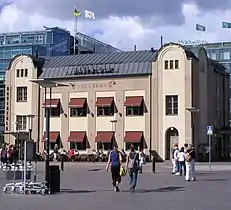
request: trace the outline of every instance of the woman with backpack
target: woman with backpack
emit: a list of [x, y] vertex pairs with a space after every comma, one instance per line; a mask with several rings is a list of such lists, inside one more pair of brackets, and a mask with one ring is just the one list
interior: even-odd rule
[[113, 185], [115, 193], [120, 191], [119, 186], [119, 185], [121, 181], [120, 169], [122, 166], [122, 159], [121, 154], [118, 150], [118, 147], [116, 146], [115, 145], [113, 149], [109, 154], [108, 160], [106, 168], [107, 172], [108, 170], [110, 165], [111, 167], [112, 185]]
[[126, 166], [126, 172], [127, 170], [130, 176], [130, 192], [133, 193], [136, 187], [137, 182], [138, 174], [140, 168], [139, 167], [139, 155], [135, 150], [134, 145], [131, 145], [130, 148], [130, 152], [127, 157]]

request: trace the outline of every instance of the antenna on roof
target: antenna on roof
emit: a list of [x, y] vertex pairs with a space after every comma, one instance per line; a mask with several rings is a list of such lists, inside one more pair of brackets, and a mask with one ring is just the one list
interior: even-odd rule
[[138, 46], [134, 45], [134, 51], [137, 51], [137, 47]]

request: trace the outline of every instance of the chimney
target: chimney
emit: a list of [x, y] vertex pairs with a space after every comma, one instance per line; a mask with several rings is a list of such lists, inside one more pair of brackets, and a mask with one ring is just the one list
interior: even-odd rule
[[137, 51], [137, 47], [138, 46], [134, 45], [134, 51]]

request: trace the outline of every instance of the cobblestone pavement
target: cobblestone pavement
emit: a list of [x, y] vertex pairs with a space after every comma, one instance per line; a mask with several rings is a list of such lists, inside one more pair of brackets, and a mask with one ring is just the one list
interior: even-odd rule
[[[157, 163], [156, 174], [152, 174], [150, 165], [145, 166], [144, 173], [139, 176], [137, 191], [132, 195], [128, 190], [128, 177], [123, 177], [121, 185], [121, 192], [117, 193], [112, 191], [110, 176], [110, 172], [104, 172], [105, 165], [99, 163], [93, 164], [87, 164], [69, 163], [65, 165], [65, 171], [61, 173], [61, 186], [62, 190], [59, 194], [45, 196], [27, 195], [10, 195], [0, 194], [0, 203], [1, 207], [13, 210], [43, 210], [91, 210], [116, 210], [120, 209], [127, 210], [214, 210], [221, 209], [223, 210], [230, 209], [231, 203], [230, 195], [231, 193], [231, 171], [223, 170], [219, 171], [215, 170], [211, 172], [202, 169], [209, 167], [205, 164], [198, 164], [199, 169], [196, 182], [185, 182], [183, 177], [170, 175], [170, 164], [166, 163], [163, 164]], [[39, 162], [38, 171], [38, 177], [41, 181], [44, 177], [43, 172], [44, 164]], [[4, 173], [0, 171], [0, 179], [1, 189], [5, 182]], [[230, 164], [221, 164], [226, 169]]]

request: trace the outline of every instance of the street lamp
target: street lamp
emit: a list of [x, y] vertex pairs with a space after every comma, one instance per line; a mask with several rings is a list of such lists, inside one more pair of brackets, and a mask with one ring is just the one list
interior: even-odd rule
[[[115, 136], [116, 128], [116, 127], [117, 120], [113, 119], [115, 120], [110, 120], [110, 121], [112, 124], [112, 133], [113, 131]], [[114, 124], [115, 126], [113, 126]], [[114, 140], [114, 139], [113, 138], [113, 140]]]
[[195, 117], [195, 113], [199, 112], [199, 109], [194, 107], [189, 107], [185, 109], [191, 113], [191, 122], [192, 136], [192, 142], [193, 146], [195, 146], [194, 143], [194, 131]]
[[[51, 104], [52, 88], [55, 87], [61, 86], [65, 86], [67, 85], [58, 84], [50, 80], [44, 79], [34, 79], [29, 81], [37, 84], [41, 87], [45, 89], [45, 109], [46, 127], [46, 136], [45, 140], [46, 144], [46, 149], [45, 166], [45, 179], [47, 186], [49, 192], [50, 185], [49, 168], [49, 156], [50, 138], [50, 110]], [[47, 91], [48, 87], [50, 91], [50, 104], [47, 104]]]
[[[37, 116], [35, 115], [30, 114], [28, 115], [27, 116], [28, 120], [29, 120], [28, 124], [29, 134], [29, 141], [33, 141], [32, 137], [33, 121], [33, 119]], [[34, 182], [36, 182], [37, 174], [37, 155], [35, 150], [34, 153], [35, 151], [34, 162]], [[36, 148], [35, 146], [34, 148]], [[36, 145], [36, 142], [35, 143]]]
[[19, 139], [20, 135], [20, 123], [17, 121], [15, 122], [17, 135], [16, 139], [17, 139], [16, 143], [16, 147], [18, 151], [18, 162], [21, 158], [21, 151], [22, 153], [21, 149], [22, 145]]

